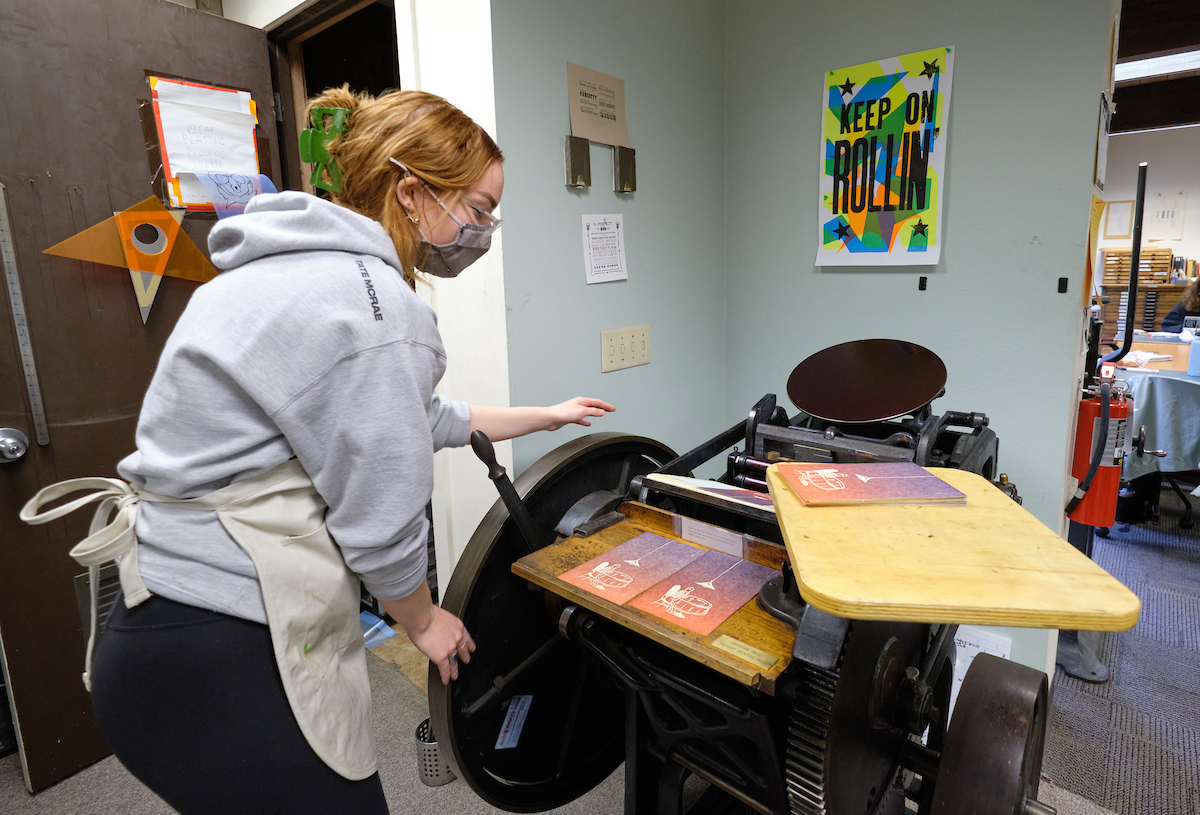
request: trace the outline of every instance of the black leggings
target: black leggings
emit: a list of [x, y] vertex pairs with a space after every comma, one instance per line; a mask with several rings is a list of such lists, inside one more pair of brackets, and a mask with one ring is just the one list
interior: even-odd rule
[[92, 702], [102, 731], [110, 747], [128, 770], [183, 815], [350, 813], [357, 815], [386, 815], [388, 808], [378, 773], [362, 781], [347, 781], [324, 763], [311, 749], [292, 715], [275, 661], [268, 627], [154, 596], [131, 610], [119, 599], [97, 644], [92, 674]]

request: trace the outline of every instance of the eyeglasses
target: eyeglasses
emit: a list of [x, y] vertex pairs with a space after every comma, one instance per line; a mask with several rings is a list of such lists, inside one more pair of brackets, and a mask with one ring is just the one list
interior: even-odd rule
[[[473, 219], [473, 226], [482, 227], [484, 237], [492, 235], [502, 225], [502, 220], [498, 218], [464, 195], [460, 200], [478, 217]], [[388, 159], [407, 174], [417, 178], [429, 193], [455, 222], [460, 227], [467, 226], [442, 200], [428, 183], [418, 177], [404, 165], [394, 158]]]

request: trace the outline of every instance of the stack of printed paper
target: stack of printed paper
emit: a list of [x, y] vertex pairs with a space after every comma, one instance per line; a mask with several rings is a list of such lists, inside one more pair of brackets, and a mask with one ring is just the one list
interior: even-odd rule
[[650, 533], [642, 533], [617, 547], [560, 575], [560, 579], [619, 605], [626, 604], [700, 634], [707, 635], [758, 593], [764, 583], [780, 573], [775, 569], [720, 552], [708, 551]]

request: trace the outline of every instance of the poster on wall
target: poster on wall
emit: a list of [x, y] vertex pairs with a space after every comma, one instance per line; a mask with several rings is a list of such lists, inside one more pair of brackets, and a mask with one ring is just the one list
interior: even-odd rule
[[938, 263], [942, 242], [942, 202], [954, 47], [942, 47], [827, 72], [823, 79], [819, 231], [816, 266], [932, 265]]
[[605, 144], [631, 147], [626, 121], [624, 81], [572, 63], [568, 62], [569, 114], [572, 135]]
[[1174, 196], [1159, 195], [1155, 198], [1146, 202], [1145, 211], [1149, 217], [1146, 232], [1147, 240], [1153, 241], [1164, 240], [1179, 241], [1183, 239], [1184, 216], [1187, 198], [1185, 192]]
[[625, 253], [622, 213], [609, 215], [582, 215], [582, 228], [586, 283], [589, 284], [628, 279], [628, 274]]

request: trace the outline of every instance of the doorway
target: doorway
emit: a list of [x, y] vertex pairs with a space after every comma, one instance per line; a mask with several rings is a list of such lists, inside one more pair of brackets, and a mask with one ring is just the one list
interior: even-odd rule
[[312, 7], [270, 33], [274, 77], [279, 96], [278, 118], [282, 133], [285, 183], [288, 188], [314, 193], [306, 167], [299, 161], [298, 134], [309, 125], [304, 119], [305, 100], [328, 88], [348, 84], [351, 90], [378, 95], [401, 86], [394, 0], [360, 0], [353, 3], [331, 0]]

